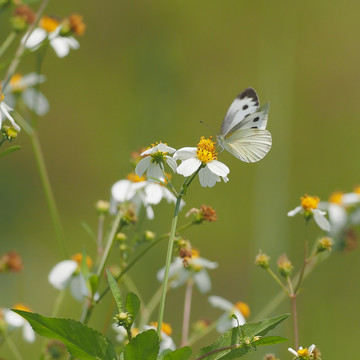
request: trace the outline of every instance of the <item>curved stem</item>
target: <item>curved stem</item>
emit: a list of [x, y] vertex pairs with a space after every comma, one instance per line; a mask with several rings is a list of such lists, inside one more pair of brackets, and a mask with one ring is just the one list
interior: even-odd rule
[[191, 306], [192, 296], [193, 284], [194, 284], [192, 279], [191, 279], [187, 282], [185, 294], [184, 309], [183, 322], [182, 335], [181, 346], [186, 346], [188, 341], [189, 327], [190, 322]]
[[288, 296], [289, 294], [289, 292], [285, 285], [284, 285], [275, 273], [269, 268], [266, 269], [267, 271], [272, 277], [281, 287], [285, 292]]
[[16, 360], [24, 360], [24, 359], [18, 350], [18, 349], [12, 340], [8, 335], [5, 335], [5, 341], [10, 349]]

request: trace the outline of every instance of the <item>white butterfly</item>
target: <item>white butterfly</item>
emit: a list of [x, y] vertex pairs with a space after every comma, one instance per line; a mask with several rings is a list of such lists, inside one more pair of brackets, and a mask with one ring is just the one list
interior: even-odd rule
[[270, 132], [266, 129], [269, 107], [269, 102], [259, 108], [259, 100], [256, 91], [252, 88], [247, 88], [237, 96], [229, 108], [221, 125], [220, 135], [216, 136], [222, 149], [226, 150], [242, 161], [252, 163], [261, 160], [270, 150], [272, 143], [272, 138]]

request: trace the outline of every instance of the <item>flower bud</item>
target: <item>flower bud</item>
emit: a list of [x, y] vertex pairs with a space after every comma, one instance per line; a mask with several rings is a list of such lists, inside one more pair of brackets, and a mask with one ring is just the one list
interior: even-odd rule
[[146, 232], [145, 230], [144, 237], [146, 241], [152, 241], [155, 237], [155, 233], [151, 232], [153, 231], [148, 230]]
[[293, 266], [291, 262], [287, 257], [285, 254], [281, 256], [280, 256], [277, 263], [278, 265], [278, 269], [281, 275], [286, 278], [290, 276], [292, 272], [293, 268]]
[[68, 353], [65, 346], [61, 341], [57, 340], [52, 340], [47, 343], [44, 356], [44, 360], [66, 360], [68, 357]]
[[255, 260], [255, 264], [260, 267], [266, 269], [269, 267], [270, 258], [269, 256], [265, 254], [260, 251], [256, 257]]
[[327, 237], [324, 237], [318, 240], [317, 248], [317, 252], [319, 253], [325, 251], [331, 251], [332, 249], [333, 241], [331, 238]]
[[116, 234], [116, 240], [120, 242], [125, 242], [127, 238], [126, 234], [121, 232], [120, 232]]
[[26, 31], [29, 25], [34, 23], [36, 16], [33, 10], [26, 5], [21, 5], [16, 8], [16, 9], [14, 13], [14, 16], [10, 18], [10, 22], [13, 29], [15, 32], [20, 33]]
[[105, 215], [109, 213], [110, 205], [110, 203], [106, 201], [100, 200], [98, 200], [95, 206], [96, 209], [99, 214]]

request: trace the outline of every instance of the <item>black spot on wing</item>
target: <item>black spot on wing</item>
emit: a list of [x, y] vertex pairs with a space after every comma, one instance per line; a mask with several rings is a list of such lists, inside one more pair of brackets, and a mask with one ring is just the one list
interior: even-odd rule
[[256, 91], [252, 88], [248, 88], [246, 89], [238, 95], [238, 98], [242, 100], [243, 99], [248, 98], [252, 99], [255, 103], [256, 106], [260, 105], [259, 104], [259, 100]]
[[253, 122], [255, 122], [259, 121], [260, 118], [259, 117], [255, 117], [253, 120]]
[[252, 129], [257, 129], [258, 127], [257, 126], [253, 126], [253, 127], [250, 128]]
[[248, 105], [245, 105], [241, 108], [244, 110], [246, 110], [248, 107]]

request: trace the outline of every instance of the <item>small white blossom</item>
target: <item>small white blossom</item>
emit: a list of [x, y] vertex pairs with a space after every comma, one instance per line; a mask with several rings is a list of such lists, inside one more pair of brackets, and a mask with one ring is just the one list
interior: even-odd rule
[[48, 112], [49, 108], [49, 103], [45, 96], [40, 92], [34, 88], [37, 85], [44, 82], [46, 78], [44, 75], [40, 75], [33, 72], [26, 75], [22, 76], [18, 74], [13, 75], [8, 84], [5, 91], [7, 103], [14, 108], [19, 97], [21, 98], [28, 108], [36, 113], [37, 115], [42, 116]]
[[[22, 317], [16, 313], [9, 309], [3, 309], [3, 313], [5, 321], [8, 325], [10, 329], [11, 330], [19, 328], [22, 328], [24, 340], [32, 344], [35, 340], [35, 333], [34, 331], [28, 322]], [[20, 310], [26, 310], [28, 309], [23, 309], [22, 305], [19, 309]], [[17, 306], [14, 307], [17, 308]]]
[[304, 197], [301, 197], [301, 205], [292, 210], [287, 213], [288, 216], [292, 217], [299, 213], [304, 215], [307, 218], [313, 216], [316, 223], [322, 230], [329, 232], [331, 228], [329, 221], [325, 217], [327, 211], [323, 211], [317, 208], [320, 201], [318, 197], [305, 195]]
[[1, 130], [3, 120], [8, 119], [11, 123], [13, 127], [16, 131], [20, 131], [20, 127], [18, 126], [13, 118], [10, 114], [10, 113], [13, 109], [4, 102], [5, 95], [1, 92], [1, 84], [0, 86], [0, 128]]
[[212, 139], [205, 139], [202, 137], [197, 147], [185, 147], [176, 151], [173, 159], [183, 161], [177, 168], [177, 172], [185, 177], [189, 177], [199, 169], [199, 180], [202, 187], [213, 187], [222, 178], [224, 182], [228, 181], [229, 168], [221, 162], [217, 160], [215, 150], [215, 143], [210, 140]]
[[291, 348], [288, 348], [288, 351], [292, 353], [295, 357], [294, 359], [299, 359], [303, 360], [306, 359], [310, 359], [313, 352], [315, 348], [315, 345], [313, 344], [308, 348], [303, 348], [300, 346], [298, 351], [295, 350]]
[[[245, 317], [239, 309], [239, 305], [248, 306], [243, 303], [238, 303], [234, 304], [223, 298], [218, 296], [209, 296], [208, 300], [212, 306], [220, 309], [226, 312], [217, 320], [216, 328], [218, 332], [223, 333], [230, 329], [239, 325], [242, 325], [246, 323]], [[237, 317], [238, 321], [231, 316], [234, 315]]]
[[[169, 271], [169, 277], [171, 280], [171, 287], [175, 288], [179, 287], [185, 283], [191, 278], [201, 293], [205, 293], [211, 290], [211, 280], [209, 275], [206, 269], [214, 269], [218, 267], [218, 265], [216, 262], [212, 262], [199, 256], [194, 255], [186, 260], [187, 266], [185, 267], [182, 259], [178, 257], [170, 264]], [[157, 279], [162, 282], [164, 278], [165, 268], [161, 268], [157, 274]]]
[[140, 160], [135, 169], [135, 173], [140, 177], [146, 172], [148, 178], [154, 178], [163, 181], [165, 180], [163, 172], [163, 164], [166, 163], [170, 166], [173, 171], [175, 172], [177, 165], [175, 160], [167, 154], [172, 154], [177, 150], [163, 143], [159, 143], [141, 153], [141, 156], [144, 156], [144, 158]]

